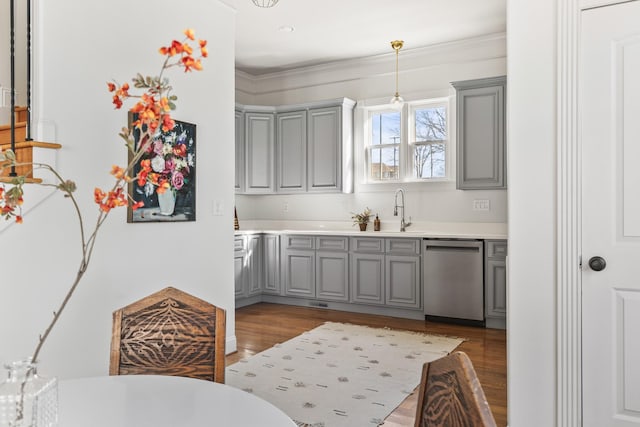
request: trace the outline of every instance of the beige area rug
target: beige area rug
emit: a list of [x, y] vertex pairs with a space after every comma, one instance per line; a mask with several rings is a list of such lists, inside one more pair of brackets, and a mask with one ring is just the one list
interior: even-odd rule
[[409, 395], [420, 382], [422, 365], [449, 353], [465, 340], [389, 329], [379, 329], [349, 324], [327, 322], [323, 325], [230, 366], [226, 370], [226, 383], [254, 394], [270, 402], [290, 416], [300, 426], [323, 427], [355, 427], [378, 426]]

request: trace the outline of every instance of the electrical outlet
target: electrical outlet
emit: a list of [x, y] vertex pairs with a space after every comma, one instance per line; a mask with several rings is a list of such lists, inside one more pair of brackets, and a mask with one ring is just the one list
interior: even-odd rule
[[486, 199], [477, 199], [473, 200], [473, 211], [490, 211], [490, 200]]
[[288, 202], [284, 202], [283, 207], [283, 212], [288, 212], [289, 210], [289, 204]]

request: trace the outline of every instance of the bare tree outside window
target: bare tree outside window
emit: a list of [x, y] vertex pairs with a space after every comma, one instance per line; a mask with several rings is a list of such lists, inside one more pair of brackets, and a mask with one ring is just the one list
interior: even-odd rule
[[373, 108], [367, 112], [367, 137], [365, 142], [366, 160], [365, 170], [369, 182], [399, 182], [407, 180], [428, 180], [447, 177], [448, 125], [448, 100], [443, 98], [409, 102], [401, 110]]
[[415, 124], [415, 137], [413, 153], [413, 161], [415, 178], [434, 178], [446, 176], [446, 164], [445, 159], [446, 151], [447, 129], [447, 119], [446, 108], [443, 106], [423, 108], [414, 110]]

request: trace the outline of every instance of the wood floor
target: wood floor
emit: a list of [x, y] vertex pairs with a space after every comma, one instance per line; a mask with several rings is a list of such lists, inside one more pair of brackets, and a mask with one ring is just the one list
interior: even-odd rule
[[[481, 328], [352, 313], [321, 309], [261, 303], [236, 310], [236, 324], [237, 352], [226, 357], [227, 366], [266, 349], [276, 344], [288, 340], [327, 321], [342, 322], [378, 327], [385, 327], [459, 337], [467, 339], [456, 349], [466, 352], [472, 361], [498, 426], [503, 427], [507, 424], [507, 408], [506, 331]], [[385, 420], [384, 427], [413, 427], [418, 393], [413, 393]]]

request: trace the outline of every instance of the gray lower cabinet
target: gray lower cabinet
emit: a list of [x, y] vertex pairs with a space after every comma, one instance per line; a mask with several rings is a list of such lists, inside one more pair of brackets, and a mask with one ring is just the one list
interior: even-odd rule
[[286, 249], [284, 252], [284, 258], [283, 263], [285, 283], [285, 295], [289, 296], [310, 297], [315, 297], [315, 250]]
[[399, 307], [416, 308], [420, 308], [421, 304], [420, 283], [420, 259], [418, 256], [396, 255], [386, 255], [385, 260], [385, 288], [386, 292], [385, 299], [387, 305]]
[[349, 277], [349, 260], [348, 253], [318, 251], [316, 254], [316, 297], [320, 299], [329, 300], [348, 301], [349, 297], [348, 293]]
[[506, 91], [506, 76], [491, 78], [452, 82], [456, 90], [457, 132], [457, 188], [462, 190], [485, 189], [506, 189], [505, 109]]
[[487, 327], [505, 329], [506, 327], [506, 266], [507, 244], [507, 240], [485, 240], [485, 318]]
[[262, 248], [263, 244], [262, 239], [262, 235], [248, 235], [244, 236], [236, 236], [234, 242], [234, 265], [235, 287], [235, 296], [236, 300], [253, 296], [258, 295], [262, 293], [262, 283], [264, 274]]
[[421, 307], [420, 252], [420, 239], [353, 237], [351, 244], [353, 251], [351, 255], [351, 301], [355, 302], [403, 308], [417, 309]]
[[246, 257], [246, 252], [244, 244], [245, 241], [244, 236], [236, 236], [234, 242], [234, 257], [235, 297], [236, 299], [246, 296], [246, 282], [247, 274], [245, 273]]
[[280, 294], [281, 289], [280, 282], [280, 267], [279, 244], [279, 236], [267, 234], [268, 235], [263, 235], [263, 279], [264, 279], [262, 287], [263, 292], [269, 294]]
[[385, 263], [383, 254], [351, 253], [351, 302], [380, 305], [384, 305], [384, 269]]
[[262, 283], [263, 271], [262, 266], [263, 262], [262, 251], [262, 235], [252, 235], [246, 236], [247, 258], [246, 265], [247, 263], [247, 296], [252, 296], [261, 293], [262, 289]]
[[349, 275], [348, 238], [328, 236], [316, 237], [310, 236], [287, 235], [282, 237], [283, 250], [282, 269], [285, 287], [284, 292], [285, 296], [291, 296], [339, 301], [349, 301]]

